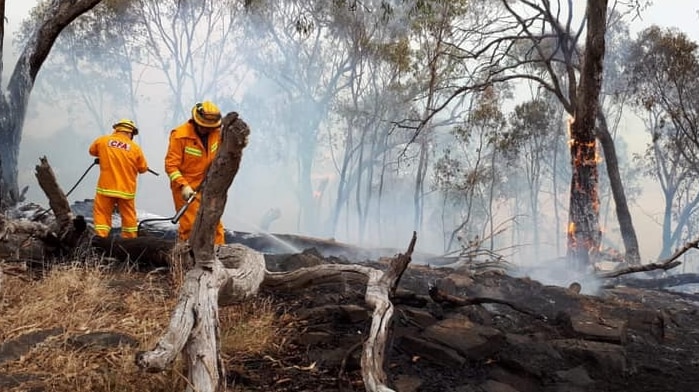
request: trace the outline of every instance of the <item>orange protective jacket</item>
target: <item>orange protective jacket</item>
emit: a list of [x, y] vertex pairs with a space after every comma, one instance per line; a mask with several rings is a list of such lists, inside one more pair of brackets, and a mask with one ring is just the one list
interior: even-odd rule
[[109, 135], [105, 135], [95, 139], [89, 148], [89, 153], [99, 159], [100, 171], [96, 192], [106, 196], [123, 199], [135, 199], [138, 173], [145, 173], [149, 167], [140, 147], [122, 132], [115, 132]]
[[165, 169], [170, 179], [173, 191], [178, 190], [184, 186], [188, 185], [197, 190], [203, 180], [207, 170], [214, 158], [219, 147], [221, 135], [220, 129], [209, 132], [206, 149], [195, 131], [194, 126], [190, 120], [171, 131], [168, 148], [165, 159]]

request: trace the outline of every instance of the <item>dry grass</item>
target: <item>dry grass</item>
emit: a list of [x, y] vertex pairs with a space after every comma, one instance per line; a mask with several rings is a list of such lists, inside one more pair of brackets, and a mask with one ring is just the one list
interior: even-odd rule
[[[98, 268], [66, 267], [52, 271], [40, 280], [26, 281], [17, 276], [5, 275], [0, 296], [0, 338], [4, 341], [29, 332], [61, 327], [65, 333], [48, 339], [18, 360], [0, 365], [0, 373], [11, 374], [28, 373], [44, 375], [43, 390], [56, 392], [111, 391], [127, 392], [136, 391], [171, 391], [184, 390], [185, 382], [182, 375], [186, 370], [178, 363], [169, 371], [158, 374], [148, 374], [141, 371], [134, 364], [135, 351], [151, 349], [164, 330], [177, 299], [176, 289], [171, 286], [182, 277], [174, 279], [155, 274], [129, 272], [119, 273], [107, 272]], [[220, 314], [221, 322], [222, 352], [229, 358], [268, 353], [272, 354], [280, 341], [280, 322], [270, 301], [256, 300], [239, 305], [222, 308]], [[128, 334], [138, 340], [139, 348], [124, 346], [112, 349], [75, 349], [67, 343], [70, 337], [94, 331], [110, 331]]]

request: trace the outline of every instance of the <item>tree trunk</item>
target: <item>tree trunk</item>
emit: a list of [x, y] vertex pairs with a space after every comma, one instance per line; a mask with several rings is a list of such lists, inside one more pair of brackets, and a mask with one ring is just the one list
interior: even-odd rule
[[413, 229], [419, 232], [422, 228], [422, 225], [424, 209], [424, 182], [427, 174], [428, 152], [427, 142], [425, 140], [421, 140], [418, 144], [420, 149], [419, 152], [419, 158], [413, 193]]
[[633, 265], [637, 265], [641, 264], [639, 246], [628, 205], [622, 181], [619, 170], [619, 166], [614, 142], [608, 128], [606, 117], [599, 107], [597, 136], [603, 149], [610, 184], [615, 204], [617, 217], [621, 233], [625, 248], [625, 258], [628, 263]]
[[[0, 94], [0, 168], [0, 208], [6, 208], [14, 205], [21, 200], [18, 181], [18, 160], [22, 129], [31, 91], [40, 68], [47, 57], [56, 39], [63, 29], [79, 16], [88, 11], [101, 2], [101, 0], [82, 0], [70, 1], [52, 0], [47, 6], [45, 19], [40, 22], [38, 27], [28, 41], [18, 59], [8, 84], [7, 93]], [[0, 64], [4, 58], [0, 50]], [[4, 17], [4, 0], [1, 4]]]
[[20, 202], [20, 197], [18, 179], [18, 164], [19, 146], [21, 139], [21, 124], [17, 124], [17, 120], [14, 115], [6, 105], [1, 105], [3, 114], [0, 120], [0, 151], [0, 211], [4, 211]]
[[568, 241], [568, 259], [580, 268], [589, 265], [597, 256], [601, 235], [599, 224], [599, 215], [597, 149], [595, 126], [599, 102], [599, 96], [602, 82], [606, 24], [607, 0], [587, 0], [587, 27], [586, 42], [581, 73], [581, 77], [575, 104], [575, 116], [571, 128], [571, 152], [572, 174], [571, 180]]

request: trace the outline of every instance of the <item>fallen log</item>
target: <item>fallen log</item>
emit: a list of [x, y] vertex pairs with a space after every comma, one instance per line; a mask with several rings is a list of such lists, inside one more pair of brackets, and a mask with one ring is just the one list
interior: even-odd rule
[[640, 272], [646, 272], [658, 270], [662, 270], [666, 271], [675, 268], [683, 263], [677, 259], [691, 249], [695, 249], [699, 248], [699, 238], [687, 243], [681, 248], [676, 251], [668, 258], [663, 261], [641, 265], [636, 265], [621, 269], [601, 274], [599, 274], [599, 277], [604, 278], [616, 278], [628, 274]]
[[90, 240], [90, 246], [94, 249], [102, 253], [106, 259], [120, 265], [151, 269], [170, 268], [173, 264], [173, 259], [172, 255], [176, 242], [172, 240], [161, 239], [157, 238], [139, 237], [135, 238], [107, 237], [106, 238], [95, 236]]
[[680, 286], [690, 284], [699, 284], [699, 274], [693, 273], [688, 273], [686, 274], [680, 274], [659, 278], [646, 279], [640, 278], [626, 278], [618, 281], [614, 286], [622, 285], [627, 287], [649, 289], [661, 289]]
[[0, 259], [12, 262], [31, 260], [39, 261], [44, 260], [46, 256], [54, 254], [56, 249], [61, 249], [60, 238], [51, 227], [42, 223], [28, 221], [26, 220], [8, 220], [5, 216], [0, 214]]
[[44, 263], [50, 258], [60, 258], [72, 252], [82, 240], [87, 228], [85, 220], [81, 217], [75, 217], [72, 213], [66, 197], [58, 184], [54, 173], [46, 157], [41, 157], [40, 164], [35, 167], [35, 174], [40, 186], [49, 199], [50, 206], [53, 211], [54, 220], [48, 219], [41, 222], [25, 219], [8, 219], [5, 215], [0, 216], [0, 258], [10, 261], [25, 261], [31, 263]]

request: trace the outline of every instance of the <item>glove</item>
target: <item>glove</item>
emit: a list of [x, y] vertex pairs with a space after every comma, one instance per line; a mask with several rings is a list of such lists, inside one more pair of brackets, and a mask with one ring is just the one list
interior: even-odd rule
[[99, 158], [95, 158], [94, 160], [94, 164], [96, 165], [100, 163], [100, 162]]
[[187, 185], [186, 185], [182, 187], [181, 191], [181, 195], [184, 200], [187, 201], [195, 192], [191, 186]]

